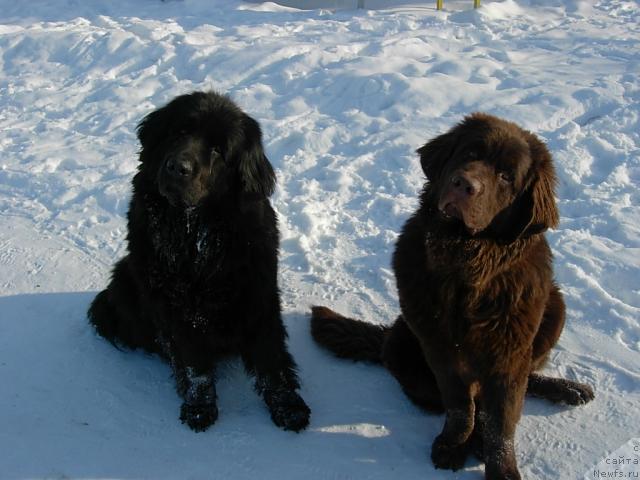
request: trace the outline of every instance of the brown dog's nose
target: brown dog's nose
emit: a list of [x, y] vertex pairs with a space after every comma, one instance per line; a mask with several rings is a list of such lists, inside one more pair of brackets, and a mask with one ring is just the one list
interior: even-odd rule
[[463, 195], [471, 197], [481, 192], [483, 186], [481, 182], [477, 179], [472, 177], [465, 176], [461, 174], [456, 174], [451, 178], [451, 182], [454, 188], [458, 193], [462, 193]]

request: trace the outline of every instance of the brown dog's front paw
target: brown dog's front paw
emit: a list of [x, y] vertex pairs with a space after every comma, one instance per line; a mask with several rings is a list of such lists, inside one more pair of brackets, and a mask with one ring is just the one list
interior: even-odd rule
[[431, 453], [431, 458], [435, 467], [439, 469], [447, 469], [456, 471], [463, 467], [468, 454], [469, 449], [467, 443], [465, 443], [458, 445], [452, 445], [446, 442], [440, 434], [433, 442]]
[[595, 398], [594, 392], [591, 386], [571, 380], [559, 378], [554, 378], [548, 377], [538, 374], [533, 373], [529, 375], [527, 393], [554, 402], [573, 406], [586, 404]]
[[565, 403], [569, 405], [582, 405], [592, 401], [595, 397], [592, 387], [586, 384], [575, 382], [570, 382], [567, 386], [565, 394], [562, 400]]
[[218, 417], [218, 407], [214, 404], [210, 404], [194, 405], [186, 403], [182, 403], [180, 411], [180, 420], [196, 432], [200, 432], [204, 431], [213, 424], [214, 424]]
[[516, 466], [507, 467], [503, 465], [487, 465], [485, 471], [485, 480], [521, 480], [521, 476]]
[[484, 448], [484, 443], [482, 433], [480, 433], [475, 429], [469, 440], [469, 450], [479, 461], [483, 462], [485, 461]]

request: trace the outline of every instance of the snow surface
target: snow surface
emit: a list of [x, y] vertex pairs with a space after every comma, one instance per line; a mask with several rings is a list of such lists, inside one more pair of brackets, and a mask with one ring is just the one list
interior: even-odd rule
[[[394, 478], [481, 479], [483, 466], [472, 460], [458, 473], [435, 471], [427, 453], [442, 424], [442, 416], [425, 414], [410, 404], [390, 375], [380, 368], [337, 360], [313, 345], [308, 332], [308, 307], [313, 304], [329, 304], [344, 313], [379, 323], [390, 323], [399, 311], [389, 258], [400, 227], [416, 205], [423, 178], [414, 150], [473, 111], [486, 111], [515, 121], [545, 138], [555, 157], [559, 178], [560, 228], [548, 234], [555, 256], [555, 269], [568, 305], [568, 323], [547, 372], [591, 383], [598, 393], [594, 402], [582, 408], [565, 408], [528, 398], [517, 435], [518, 460], [525, 479], [593, 478], [592, 467], [640, 433], [640, 200], [640, 7], [636, 1], [528, 0], [485, 1], [474, 11], [471, 0], [445, 0], [445, 10], [437, 13], [432, 2], [365, 0], [365, 9], [355, 9], [356, 0], [303, 1], [306, 11], [272, 3], [244, 3], [234, 0], [58, 0], [0, 1], [0, 431], [0, 478], [237, 479], [389, 479]], [[218, 385], [220, 417], [214, 428], [196, 435], [178, 422], [179, 402], [168, 367], [152, 356], [115, 350], [91, 331], [84, 314], [95, 293], [105, 286], [112, 263], [125, 253], [125, 216], [138, 147], [133, 128], [145, 114], [177, 95], [197, 89], [225, 91], [262, 124], [267, 152], [278, 173], [279, 187], [272, 201], [282, 221], [281, 284], [291, 349], [299, 364], [305, 397], [313, 411], [310, 429], [298, 435], [276, 429], [238, 362], [229, 362]]]

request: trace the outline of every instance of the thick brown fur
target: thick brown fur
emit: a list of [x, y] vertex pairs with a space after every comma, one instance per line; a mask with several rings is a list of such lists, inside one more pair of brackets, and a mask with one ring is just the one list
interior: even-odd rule
[[431, 458], [437, 468], [459, 469], [472, 449], [485, 461], [487, 479], [520, 479], [515, 456], [514, 435], [526, 392], [556, 402], [578, 405], [594, 399], [591, 387], [569, 380], [548, 378], [537, 373], [560, 336], [565, 320], [565, 304], [553, 279], [551, 251], [542, 232], [557, 225], [559, 218], [554, 196], [556, 178], [550, 153], [537, 137], [514, 124], [486, 114], [476, 113], [418, 150], [427, 179], [417, 212], [407, 221], [398, 240], [393, 259], [402, 314], [388, 330], [349, 319], [321, 306], [312, 311], [312, 333], [315, 340], [341, 357], [358, 359], [363, 356], [357, 349], [366, 343], [369, 357], [376, 341], [380, 360], [398, 380], [414, 403], [431, 410], [445, 410], [445, 426], [432, 445]]

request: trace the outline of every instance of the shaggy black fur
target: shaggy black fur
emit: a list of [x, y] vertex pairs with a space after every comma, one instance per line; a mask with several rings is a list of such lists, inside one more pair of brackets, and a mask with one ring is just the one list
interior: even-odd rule
[[197, 92], [177, 97], [167, 105], [149, 114], [138, 126], [138, 137], [142, 145], [139, 169], [133, 180], [133, 194], [128, 214], [128, 254], [115, 265], [110, 284], [93, 301], [88, 314], [98, 333], [117, 345], [159, 354], [170, 363], [183, 401], [179, 418], [195, 431], [203, 431], [216, 421], [217, 414], [214, 371], [217, 363], [229, 354], [240, 354], [248, 372], [256, 376], [256, 388], [263, 397], [275, 424], [287, 430], [299, 431], [308, 425], [310, 410], [296, 391], [299, 387], [294, 361], [286, 349], [286, 332], [282, 321], [277, 276], [279, 236], [276, 215], [268, 200], [275, 187], [275, 174], [263, 150], [259, 125], [226, 97], [213, 92]]

